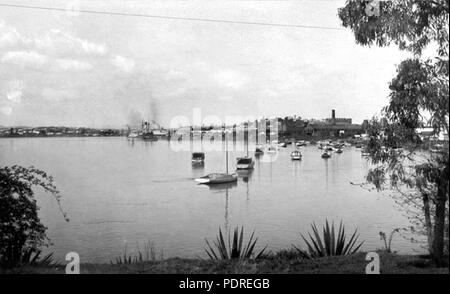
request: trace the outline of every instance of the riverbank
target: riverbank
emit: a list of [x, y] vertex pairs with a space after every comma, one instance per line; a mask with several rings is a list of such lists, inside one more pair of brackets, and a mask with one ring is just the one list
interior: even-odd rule
[[[124, 264], [120, 265], [106, 264], [80, 264], [81, 274], [284, 274], [364, 274], [367, 263], [365, 259], [366, 253], [360, 253], [349, 256], [326, 257], [313, 260], [308, 260], [286, 252], [282, 252], [262, 260], [236, 261], [216, 261], [196, 259], [190, 259], [172, 258], [160, 261], [146, 262], [135, 264]], [[382, 274], [449, 274], [449, 268], [435, 268], [428, 257], [416, 255], [399, 255], [380, 252], [380, 270]], [[5, 273], [26, 274], [65, 274], [65, 266], [45, 267], [27, 266], [10, 270]]]

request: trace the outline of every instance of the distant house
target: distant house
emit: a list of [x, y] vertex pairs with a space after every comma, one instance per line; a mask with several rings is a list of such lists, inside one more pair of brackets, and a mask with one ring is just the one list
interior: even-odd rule
[[351, 118], [336, 118], [334, 108], [331, 114], [331, 118], [327, 118], [324, 120], [304, 120], [298, 117], [287, 117], [278, 119], [278, 131], [280, 136], [289, 137], [294, 137], [299, 139], [314, 138], [343, 137], [351, 137], [357, 134], [362, 134], [367, 127], [368, 122], [365, 121], [366, 125], [353, 124]]
[[424, 141], [447, 141], [448, 143], [448, 135], [446, 132], [442, 132], [436, 133], [435, 132], [433, 128], [419, 128], [415, 130], [423, 142]]
[[351, 137], [362, 134], [364, 131], [363, 125], [357, 124], [353, 124], [351, 118], [336, 118], [335, 111], [333, 108], [331, 115], [331, 118], [328, 118], [323, 121], [312, 121], [305, 127], [304, 131], [307, 136], [314, 138], [323, 138], [332, 137], [330, 138], [339, 137]]

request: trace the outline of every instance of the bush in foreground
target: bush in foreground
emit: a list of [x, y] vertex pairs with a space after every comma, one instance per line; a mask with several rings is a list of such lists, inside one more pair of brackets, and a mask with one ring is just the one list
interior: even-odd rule
[[293, 247], [305, 258], [314, 258], [328, 256], [348, 255], [356, 253], [364, 242], [362, 242], [356, 245], [357, 240], [359, 236], [356, 228], [348, 241], [347, 242], [345, 231], [345, 226], [340, 222], [339, 228], [337, 234], [335, 231], [334, 221], [330, 227], [327, 219], [326, 223], [323, 227], [323, 236], [321, 237], [317, 228], [314, 222], [311, 226], [313, 231], [314, 237], [309, 233], [310, 242], [302, 235], [301, 236], [308, 248], [308, 250], [304, 250], [296, 246]]
[[5, 268], [9, 268], [24, 264], [35, 264], [40, 263], [47, 264], [52, 262], [52, 255], [48, 255], [40, 259], [40, 247], [48, 245], [49, 240], [46, 235], [46, 228], [41, 222], [38, 216], [38, 208], [34, 196], [33, 187], [41, 187], [47, 192], [53, 195], [59, 204], [59, 193], [53, 183], [53, 178], [44, 172], [33, 167], [27, 168], [15, 165], [11, 167], [4, 167], [0, 168], [0, 267]]
[[219, 227], [219, 234], [216, 239], [211, 246], [210, 242], [206, 239], [205, 239], [207, 246], [205, 250], [211, 260], [216, 260], [239, 259], [249, 259], [253, 258], [258, 259], [265, 256], [267, 246], [265, 247], [256, 254], [255, 253], [255, 246], [257, 242], [258, 238], [254, 238], [254, 230], [244, 248], [243, 245], [244, 233], [244, 229], [242, 226], [239, 234], [239, 229], [237, 226], [234, 230], [232, 242], [229, 234], [228, 239], [228, 247], [225, 241], [221, 230]]

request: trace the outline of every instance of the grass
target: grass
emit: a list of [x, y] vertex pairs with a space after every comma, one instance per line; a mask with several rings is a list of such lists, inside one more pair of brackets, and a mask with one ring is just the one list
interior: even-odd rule
[[[113, 260], [109, 261], [112, 265], [137, 264], [145, 262], [155, 261], [158, 259], [157, 254], [157, 250], [156, 250], [153, 242], [149, 241], [144, 244], [143, 250], [140, 249], [138, 243], [137, 249], [137, 253], [133, 254], [127, 253], [127, 244], [125, 247], [123, 255], [117, 257]], [[163, 251], [161, 250], [159, 255], [159, 259], [163, 260]]]
[[[255, 260], [209, 260], [172, 258], [163, 260], [151, 261], [134, 264], [80, 264], [81, 273], [88, 274], [213, 274], [328, 274], [336, 273], [341, 274], [364, 274], [367, 263], [365, 259], [366, 254], [361, 252], [344, 256], [329, 256], [313, 259], [303, 258], [296, 250], [284, 250], [266, 257]], [[435, 268], [428, 257], [415, 255], [400, 255], [379, 251], [381, 274], [449, 274], [449, 268]], [[5, 272], [20, 274], [65, 274], [65, 266], [25, 266]]]

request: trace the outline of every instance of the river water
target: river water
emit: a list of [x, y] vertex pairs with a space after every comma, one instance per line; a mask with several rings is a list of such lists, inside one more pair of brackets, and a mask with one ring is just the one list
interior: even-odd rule
[[[289, 247], [293, 244], [302, 245], [300, 234], [309, 232], [311, 223], [323, 224], [326, 219], [344, 222], [348, 233], [358, 226], [361, 240], [365, 241], [362, 250], [369, 251], [383, 247], [379, 235], [380, 230], [388, 233], [395, 228], [410, 226], [408, 220], [388, 194], [364, 189], [350, 183], [362, 183], [370, 165], [357, 149], [347, 146], [342, 154], [334, 154], [328, 159], [322, 159], [316, 146], [302, 147], [303, 157], [301, 161], [292, 161], [289, 156], [293, 146], [282, 149], [275, 155], [265, 155], [256, 161], [254, 169], [251, 173], [240, 173], [237, 184], [214, 187], [199, 185], [193, 179], [211, 172], [225, 171], [225, 154], [222, 142], [198, 141], [169, 142], [165, 141], [147, 142], [120, 137], [110, 138], [22, 138], [0, 139], [0, 165], [32, 165], [53, 175], [57, 186], [62, 195], [62, 206], [71, 221], [65, 222], [54, 200], [42, 191], [37, 191], [38, 204], [41, 208], [39, 215], [48, 228], [48, 234], [53, 244], [47, 251], [53, 251], [58, 259], [63, 260], [66, 253], [74, 251], [79, 254], [82, 262], [107, 262], [124, 253], [125, 247], [130, 254], [151, 241], [158, 253], [162, 251], [163, 257], [206, 257], [204, 252], [205, 238], [214, 239], [220, 227], [225, 230], [243, 225], [248, 234], [254, 229], [259, 238], [258, 245], [268, 245], [272, 251]], [[411, 253], [421, 248], [408, 240], [409, 236], [395, 236], [392, 248], [401, 253]], [[228, 142], [230, 171], [234, 168], [235, 158], [245, 154], [243, 142]], [[195, 151], [206, 150], [205, 166], [191, 166], [191, 148]], [[254, 145], [250, 144], [250, 150], [254, 150]]]

